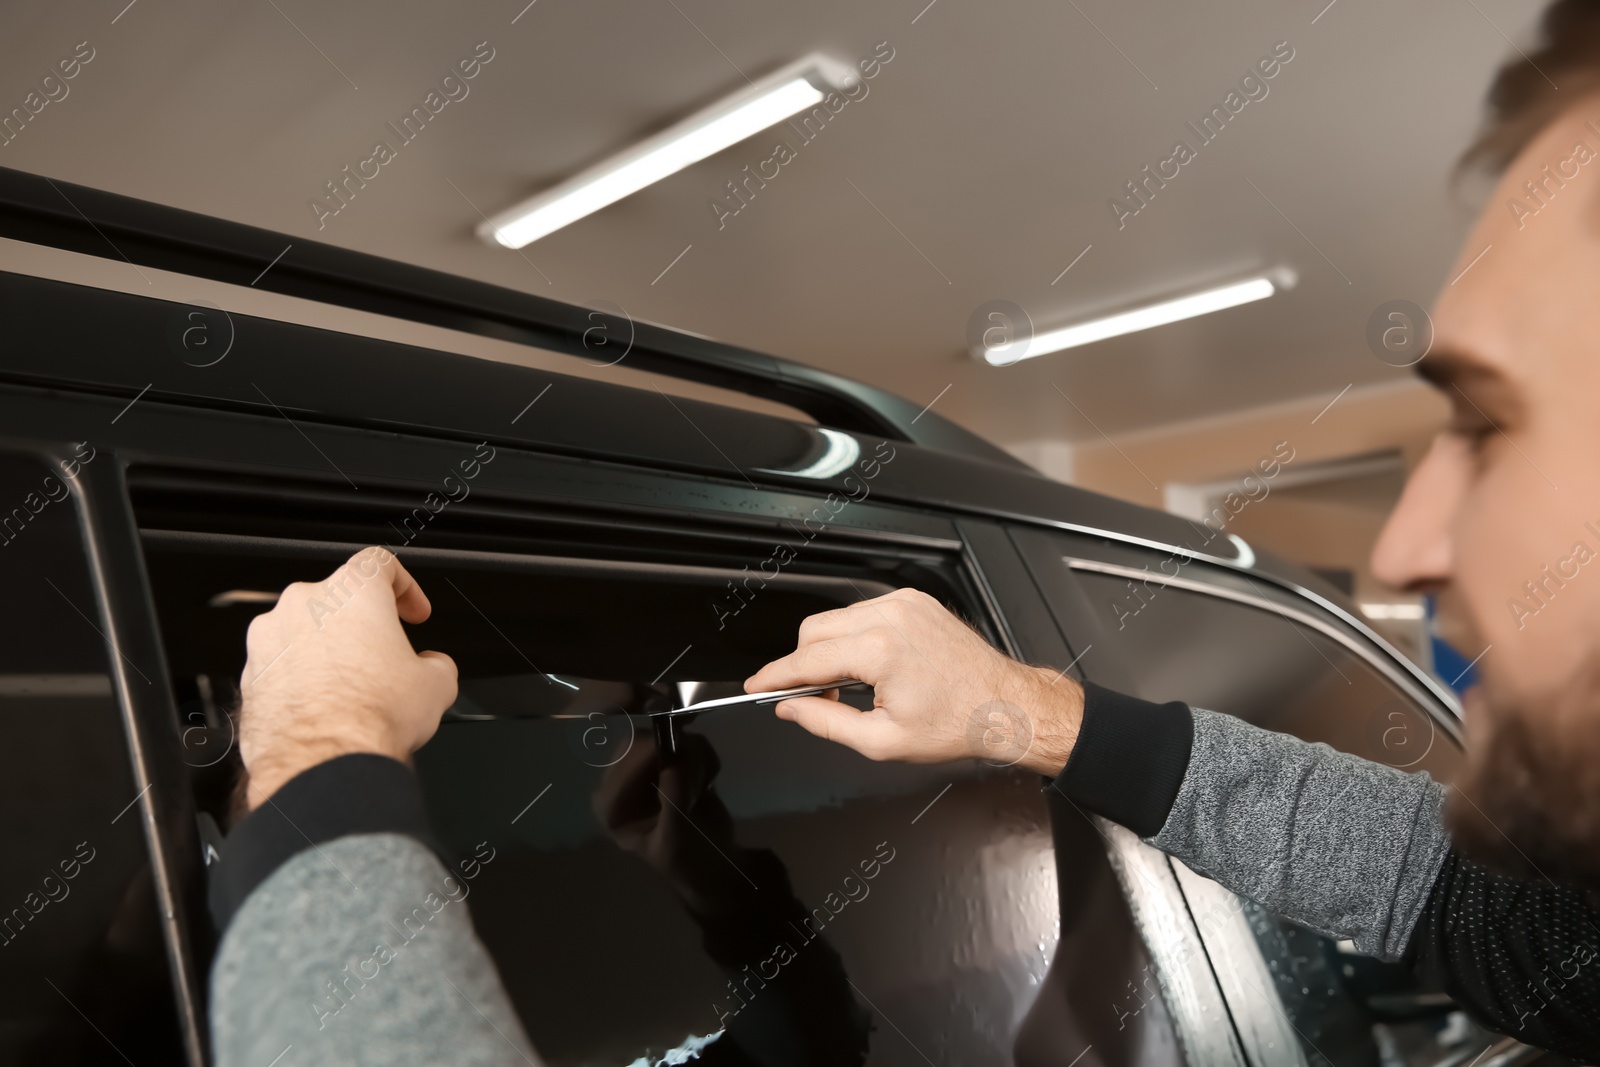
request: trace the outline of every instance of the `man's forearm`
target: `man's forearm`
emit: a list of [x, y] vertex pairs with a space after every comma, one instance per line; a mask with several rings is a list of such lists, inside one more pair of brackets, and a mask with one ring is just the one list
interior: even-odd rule
[[538, 1062], [490, 959], [474, 933], [465, 901], [468, 883], [451, 875], [429, 847], [415, 780], [400, 764], [374, 756], [351, 756], [316, 767], [290, 783], [234, 830], [213, 873], [213, 909], [226, 930], [212, 969], [211, 1012], [214, 1051], [219, 1067], [272, 1064], [292, 1045], [295, 1064], [412, 1064], [524, 1065]]
[[1084, 807], [1129, 826], [1154, 845], [1225, 886], [1297, 922], [1333, 936], [1350, 938], [1363, 953], [1397, 960], [1404, 952], [1449, 848], [1440, 813], [1444, 789], [1425, 774], [1408, 774], [1213, 712], [1137, 701], [1090, 685], [1079, 746], [1055, 786]]
[[1263, 730], [1226, 715], [1197, 710], [1194, 717], [1194, 756], [1166, 823], [1151, 843], [1231, 889], [1292, 920], [1332, 936], [1350, 938], [1360, 952], [1391, 960], [1402, 957], [1450, 846], [1441, 819], [1444, 789], [1425, 774], [1409, 774], [1290, 736]]

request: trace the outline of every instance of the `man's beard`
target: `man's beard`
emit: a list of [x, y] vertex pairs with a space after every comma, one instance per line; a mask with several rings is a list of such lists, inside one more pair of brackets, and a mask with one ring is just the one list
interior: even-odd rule
[[1600, 889], [1600, 660], [1590, 664], [1545, 708], [1533, 709], [1498, 698], [1484, 686], [1468, 694], [1469, 744], [1466, 764], [1449, 797], [1445, 814], [1453, 841], [1464, 856], [1500, 872], [1520, 878], [1549, 879], [1587, 889]]

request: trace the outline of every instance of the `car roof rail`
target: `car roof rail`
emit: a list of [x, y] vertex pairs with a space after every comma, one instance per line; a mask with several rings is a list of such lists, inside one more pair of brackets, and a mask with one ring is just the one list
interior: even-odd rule
[[0, 236], [7, 238], [386, 316], [528, 345], [552, 352], [594, 358], [595, 348], [585, 344], [586, 334], [601, 325], [614, 337], [632, 335], [627, 357], [634, 368], [757, 396], [801, 410], [824, 425], [1018, 467], [1027, 466], [970, 431], [893, 393], [814, 367], [610, 313], [335, 246], [7, 168], [0, 168]]

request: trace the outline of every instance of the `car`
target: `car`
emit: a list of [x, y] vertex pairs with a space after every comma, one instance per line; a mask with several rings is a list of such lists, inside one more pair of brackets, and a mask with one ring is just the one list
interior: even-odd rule
[[[4, 993], [0, 1061], [207, 1063], [206, 982], [217, 936], [206, 911], [205, 868], [236, 805], [234, 721], [248, 625], [288, 582], [319, 580], [362, 545], [389, 545], [429, 592], [435, 612], [411, 637], [459, 663], [462, 693], [416, 764], [439, 843], [535, 1046], [551, 1065], [679, 1062], [936, 1064], [1377, 1065], [1511, 1064], [1540, 1054], [1473, 1026], [1442, 991], [1245, 902], [1010, 764], [879, 765], [750, 706], [705, 711], [686, 722], [648, 713], [740, 690], [740, 679], [792, 648], [801, 618], [902, 587], [934, 595], [1007, 653], [1153, 700], [1181, 699], [1447, 781], [1460, 763], [1460, 709], [1450, 689], [1396, 651], [1333, 585], [1226, 532], [1049, 480], [934, 412], [859, 382], [663, 327], [16, 171], [0, 171], [0, 237], [530, 347], [653, 373], [784, 406], [792, 416], [28, 274], [0, 272], [0, 553], [7, 624], [0, 697], [9, 729], [0, 758], [8, 847], [0, 906]], [[361, 986], [329, 979], [307, 1010], [360, 1011]], [[653, 821], [678, 816], [689, 826], [660, 849], [640, 846]], [[312, 601], [313, 613], [338, 611], [337, 591]], [[403, 936], [427, 936], [420, 909]]]

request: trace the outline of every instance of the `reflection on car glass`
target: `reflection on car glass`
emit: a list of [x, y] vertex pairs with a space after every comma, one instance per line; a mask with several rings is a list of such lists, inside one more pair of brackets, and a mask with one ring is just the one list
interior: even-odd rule
[[[1012, 769], [876, 764], [761, 710], [703, 714], [686, 727], [678, 761], [661, 758], [649, 720], [609, 714], [594, 720], [526, 716], [447, 722], [416, 758], [431, 821], [445, 850], [467, 850], [486, 839], [499, 851], [494, 867], [473, 884], [472, 919], [540, 1053], [552, 1067], [666, 1062], [691, 1039], [720, 1034], [693, 1064], [920, 1064], [911, 1043], [950, 1062], [979, 1064], [1010, 1044], [1050, 965], [1059, 932], [1056, 870], [1040, 783]], [[1116, 895], [1099, 838], [1085, 825], [1089, 859], [1072, 865], [1075, 880], [1094, 862], [1100, 888]], [[1061, 965], [1062, 974], [1100, 974], [1108, 954], [1099, 947]], [[1066, 1061], [1084, 1047], [1075, 1031]], [[1090, 997], [1088, 1010], [1101, 1007], [1110, 993]]]
[[[786, 867], [773, 850], [745, 847], [735, 839], [735, 822], [713, 787], [721, 762], [707, 738], [688, 732], [672, 753], [655, 747], [653, 738], [644, 740], [603, 773], [594, 797], [594, 808], [613, 843], [663, 876], [686, 914], [699, 929], [705, 953], [724, 975], [725, 989], [711, 1005], [722, 1028], [719, 1042], [701, 1046], [699, 1060], [708, 1064], [782, 1064], [853, 1065], [863, 1061], [867, 1046], [867, 1017], [857, 1005], [839, 953], [826, 940], [826, 928], [833, 914], [827, 907], [809, 909], [795, 896]], [[876, 877], [893, 857], [892, 846], [886, 855], [869, 856], [854, 882]]]
[[461, 720], [504, 718], [541, 718], [584, 717], [594, 714], [643, 714], [655, 706], [667, 706], [670, 698], [665, 690], [630, 682], [599, 680], [568, 675], [520, 674], [461, 679], [457, 701], [446, 712], [446, 718]]
[[711, 1034], [687, 1037], [681, 1044], [657, 1057], [653, 1055], [641, 1055], [627, 1067], [674, 1067], [694, 1061], [710, 1062], [702, 1059], [702, 1055], [709, 1046], [723, 1036], [726, 1031], [717, 1031]]

